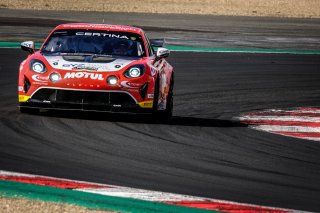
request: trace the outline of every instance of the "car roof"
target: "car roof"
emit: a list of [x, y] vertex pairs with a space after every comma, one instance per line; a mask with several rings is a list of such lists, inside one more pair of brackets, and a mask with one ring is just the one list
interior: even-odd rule
[[73, 29], [77, 29], [96, 30], [117, 31], [124, 32], [136, 33], [141, 35], [143, 34], [143, 30], [142, 29], [130, 26], [122, 25], [118, 25], [100, 24], [82, 23], [65, 23], [67, 24], [62, 24], [56, 27], [54, 30]]

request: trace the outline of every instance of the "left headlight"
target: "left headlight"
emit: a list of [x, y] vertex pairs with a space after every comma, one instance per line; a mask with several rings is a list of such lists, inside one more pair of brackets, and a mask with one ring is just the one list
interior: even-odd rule
[[35, 72], [38, 73], [45, 73], [46, 71], [46, 67], [43, 62], [39, 60], [34, 59], [30, 61], [30, 69]]
[[128, 78], [134, 78], [139, 77], [143, 75], [145, 69], [144, 65], [135, 65], [130, 67], [124, 72], [124, 76]]

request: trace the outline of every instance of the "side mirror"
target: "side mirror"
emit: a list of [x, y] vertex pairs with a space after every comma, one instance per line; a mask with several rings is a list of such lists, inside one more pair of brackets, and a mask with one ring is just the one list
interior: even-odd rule
[[157, 49], [156, 56], [156, 60], [160, 60], [161, 58], [165, 58], [169, 56], [170, 54], [170, 50], [169, 50], [165, 48], [160, 47]]
[[26, 42], [22, 42], [21, 45], [21, 49], [30, 53], [31, 54], [33, 54], [35, 51], [34, 46], [34, 42], [32, 41], [24, 41]]

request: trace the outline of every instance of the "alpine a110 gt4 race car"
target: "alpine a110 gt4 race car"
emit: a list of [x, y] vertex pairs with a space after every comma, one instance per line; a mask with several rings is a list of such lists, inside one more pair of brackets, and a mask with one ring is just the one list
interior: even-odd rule
[[[174, 82], [173, 67], [164, 59], [170, 55], [169, 49], [163, 48], [163, 40], [159, 39], [149, 40], [143, 30], [139, 28], [127, 26], [99, 24], [72, 23], [57, 26], [49, 35], [39, 50], [35, 50], [33, 41], [28, 41], [21, 43], [21, 48], [29, 53], [28, 57], [20, 65], [18, 88], [19, 107], [21, 112], [37, 112], [41, 109], [65, 109], [91, 111], [104, 111], [143, 112], [152, 113], [161, 117], [171, 117], [173, 106], [173, 86]], [[159, 48], [155, 52], [154, 47]]]

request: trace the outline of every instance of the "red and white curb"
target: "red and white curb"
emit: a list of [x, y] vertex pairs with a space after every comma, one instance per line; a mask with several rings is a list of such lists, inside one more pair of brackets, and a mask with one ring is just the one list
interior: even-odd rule
[[242, 123], [247, 124], [253, 129], [260, 130], [282, 135], [299, 138], [317, 141], [320, 141], [320, 108], [316, 107], [310, 107], [308, 108], [297, 108], [290, 110], [279, 110], [273, 109], [264, 111], [248, 113], [243, 115], [238, 118]]
[[5, 171], [0, 170], [0, 180], [6, 180], [54, 187], [80, 191], [104, 195], [136, 199], [156, 202], [160, 202], [168, 204], [172, 204], [180, 206], [190, 207], [203, 209], [220, 211], [234, 213], [252, 213], [256, 212], [271, 213], [298, 212], [303, 212], [295, 210], [262, 206], [214, 199], [170, 193], [147, 190], [125, 187], [79, 181], [35, 175]]

